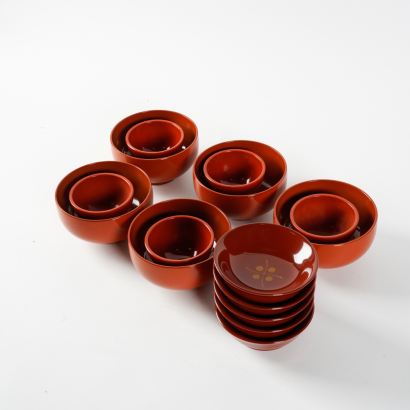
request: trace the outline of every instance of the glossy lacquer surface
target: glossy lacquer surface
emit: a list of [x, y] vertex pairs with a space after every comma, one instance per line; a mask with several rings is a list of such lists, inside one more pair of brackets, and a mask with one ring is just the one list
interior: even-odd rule
[[255, 193], [263, 182], [266, 169], [264, 161], [258, 155], [247, 150], [231, 149], [229, 150], [221, 151], [214, 154], [207, 159], [204, 164], [204, 174], [207, 181], [211, 188], [219, 192], [234, 195], [238, 195]]
[[300, 199], [309, 195], [321, 193], [327, 193], [340, 196], [351, 202], [356, 208], [359, 214], [359, 222], [355, 231], [351, 237], [346, 241], [342, 243], [332, 244], [313, 244], [319, 256], [319, 266], [322, 268], [334, 268], [347, 265], [355, 261], [365, 254], [373, 242], [376, 232], [378, 214], [376, 206], [373, 200], [362, 190], [354, 186], [341, 181], [327, 180], [314, 180], [300, 183], [291, 187], [282, 193], [274, 207], [273, 218], [273, 222], [285, 226], [292, 228], [290, 220], [290, 211], [293, 205]]
[[[55, 199], [59, 216], [64, 225], [71, 233], [80, 238], [91, 242], [102, 243], [111, 243], [120, 241], [126, 239], [129, 226], [137, 214], [153, 203], [153, 195], [150, 181], [147, 175], [140, 169], [130, 164], [114, 161], [106, 161], [86, 165], [73, 171], [63, 178], [57, 187], [55, 194]], [[87, 176], [96, 174], [99, 173], [114, 173], [125, 177], [132, 183], [134, 190], [133, 201], [130, 211], [122, 215], [113, 218], [97, 220], [87, 219], [82, 218], [74, 212], [69, 200], [69, 193], [73, 185], [81, 179]]]
[[229, 312], [232, 315], [238, 320], [251, 326], [264, 327], [262, 328], [271, 327], [288, 322], [296, 316], [312, 302], [314, 297], [314, 292], [312, 292], [304, 299], [294, 307], [282, 313], [269, 316], [250, 314], [234, 305], [229, 299], [220, 289], [217, 285], [214, 288], [215, 296]]
[[72, 206], [77, 214], [83, 218], [96, 219], [101, 219], [112, 218], [123, 214], [127, 212], [131, 209], [134, 193], [134, 189], [132, 183], [127, 179], [121, 175], [110, 173], [97, 173], [99, 174], [90, 175], [77, 182], [70, 190], [69, 197]]
[[141, 158], [158, 158], [173, 155], [181, 150], [184, 138], [184, 134], [182, 128], [178, 125], [172, 122], [164, 120], [148, 120], [134, 126], [127, 132], [125, 140], [128, 148], [132, 155]]
[[263, 303], [270, 303], [279, 302], [295, 296], [298, 292], [315, 278], [318, 266], [318, 258], [315, 250], [307, 239], [298, 233], [278, 225], [262, 223], [255, 223], [238, 227], [225, 234], [217, 244], [214, 253], [216, 268], [228, 286], [233, 288], [237, 294], [248, 300]]
[[150, 227], [158, 221], [167, 217], [179, 215], [187, 215], [196, 217], [206, 222], [213, 229], [215, 241], [218, 241], [230, 228], [229, 220], [221, 210], [211, 204], [202, 201], [191, 199], [174, 199], [157, 203], [148, 208], [137, 216], [130, 227], [128, 235], [128, 240], [130, 255], [135, 268], [149, 281], [159, 286], [171, 289], [192, 289], [203, 285], [212, 280], [213, 260], [213, 255], [201, 262], [192, 265], [180, 266], [166, 266], [154, 263], [150, 258], [144, 243], [145, 236]]
[[307, 328], [313, 319], [314, 313], [314, 306], [313, 308], [306, 318], [297, 326], [292, 330], [284, 335], [267, 339], [253, 337], [246, 335], [233, 327], [216, 308], [216, 314], [219, 321], [226, 331], [236, 338], [238, 341], [246, 346], [255, 350], [267, 351], [279, 349], [291, 342]]
[[327, 194], [316, 194], [304, 197], [295, 203], [291, 209], [290, 216], [292, 227], [306, 237], [311, 241], [319, 243], [339, 243], [348, 239], [355, 231], [359, 221], [359, 215], [357, 210], [352, 203], [339, 196]]
[[286, 323], [277, 325], [267, 328], [263, 328], [252, 326], [242, 322], [237, 319], [215, 298], [215, 303], [216, 307], [219, 311], [230, 324], [231, 326], [247, 336], [264, 339], [267, 339], [284, 335], [292, 330], [304, 320], [308, 315], [313, 308], [313, 301], [301, 312], [295, 317], [291, 320]]
[[155, 263], [169, 265], [178, 266], [194, 264], [202, 261], [208, 259], [213, 248], [214, 242], [214, 235], [211, 227], [205, 221], [191, 216], [183, 215], [179, 215], [162, 219], [153, 225], [148, 231], [145, 237], [145, 246], [151, 258]]
[[[195, 162], [193, 172], [194, 187], [197, 195], [200, 199], [213, 204], [219, 208], [230, 218], [237, 220], [245, 220], [254, 218], [264, 214], [272, 209], [276, 200], [286, 187], [286, 178], [287, 168], [285, 160], [281, 154], [270, 146], [254, 141], [237, 140], [237, 141], [224, 142], [211, 147], [201, 153]], [[266, 166], [264, 180], [256, 193], [244, 195], [231, 195], [218, 192], [210, 187], [205, 177], [203, 168], [206, 160], [215, 153], [227, 149], [242, 149], [251, 151], [261, 157]]]
[[221, 277], [214, 267], [213, 273], [214, 275], [214, 286], [228, 298], [230, 302], [240, 309], [252, 315], [263, 316], [267, 316], [280, 315], [294, 308], [314, 292], [315, 286], [315, 279], [294, 296], [291, 298], [281, 302], [265, 304], [250, 301], [240, 296], [227, 286], [226, 282]]
[[[163, 184], [169, 182], [185, 173], [193, 164], [198, 153], [198, 130], [195, 124], [192, 120], [185, 116], [176, 112], [161, 110], [153, 110], [134, 114], [121, 120], [112, 130], [110, 139], [111, 141], [112, 154], [116, 160], [133, 164], [144, 170], [150, 178], [152, 184]], [[132, 127], [141, 122], [154, 119], [161, 119], [173, 122], [182, 128], [184, 135], [183, 143], [180, 151], [172, 155], [160, 158], [138, 158], [132, 155], [127, 146], [125, 140], [126, 134]]]

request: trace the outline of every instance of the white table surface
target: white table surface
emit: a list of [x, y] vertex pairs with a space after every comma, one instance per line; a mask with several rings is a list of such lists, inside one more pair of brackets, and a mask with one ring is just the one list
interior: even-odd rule
[[[0, 337], [0, 409], [350, 409], [404, 409], [410, 407], [409, 189], [410, 73], [410, 3], [406, 1], [198, 1], [2, 1], [0, 5], [1, 210]], [[379, 209], [378, 233], [371, 249], [357, 262], [344, 268], [318, 271], [315, 318], [307, 330], [291, 344], [274, 352], [256, 352], [236, 342], [218, 323], [214, 314], [211, 284], [193, 291], [171, 291], [149, 284], [132, 266], [125, 242], [112, 245], [89, 244], [74, 237], [59, 223], [53, 194], [59, 181], [75, 168], [96, 161], [112, 159], [109, 140], [111, 128], [126, 115], [149, 109], [168, 109], [186, 114], [198, 124], [201, 150], [223, 140], [252, 139], [272, 145], [285, 156], [288, 166], [288, 186], [306, 180], [321, 178], [342, 180], [360, 187], [373, 198]], [[154, 188], [155, 202], [170, 198], [195, 197], [190, 171], [172, 183]], [[256, 220], [272, 222], [271, 212]]]

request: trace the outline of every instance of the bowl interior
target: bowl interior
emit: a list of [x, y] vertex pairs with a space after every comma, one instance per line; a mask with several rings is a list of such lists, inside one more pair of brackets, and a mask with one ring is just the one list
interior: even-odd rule
[[313, 181], [307, 181], [293, 186], [287, 189], [278, 199], [275, 205], [274, 212], [277, 219], [280, 225], [293, 229], [290, 219], [290, 211], [294, 204], [301, 199], [309, 195], [319, 194], [323, 193], [341, 196], [353, 204], [359, 213], [359, 221], [354, 233], [346, 240], [349, 242], [357, 239], [366, 234], [376, 222], [377, 218], [377, 210], [375, 205], [371, 198], [364, 192], [355, 186], [340, 181], [326, 180], [315, 180]]
[[145, 121], [136, 125], [129, 130], [126, 136], [129, 143], [134, 149], [148, 153], [157, 153], [166, 151], [183, 142], [183, 131], [178, 125], [172, 122], [163, 120], [151, 120], [149, 121]]
[[[145, 246], [145, 237], [148, 230], [157, 222], [165, 218], [180, 215], [186, 215], [198, 218], [206, 222], [211, 227], [214, 234], [214, 245], [230, 228], [230, 224], [225, 214], [216, 207], [208, 203], [199, 200], [191, 199], [175, 199], [154, 204], [142, 212], [138, 216], [134, 221], [130, 228], [129, 235], [129, 240], [131, 245], [138, 255], [150, 262], [154, 263], [148, 253]], [[212, 257], [213, 253], [209, 255]]]
[[194, 166], [194, 173], [201, 184], [210, 189], [212, 189], [204, 174], [204, 165], [206, 160], [212, 155], [220, 151], [228, 149], [239, 149], [248, 150], [258, 155], [264, 162], [266, 167], [263, 181], [256, 193], [265, 191], [276, 185], [284, 177], [286, 170], [286, 163], [282, 155], [271, 147], [261, 143], [243, 140], [244, 141], [236, 141], [226, 142], [210, 147], [199, 155]]
[[307, 239], [298, 233], [278, 225], [262, 223], [255, 223], [241, 226], [230, 231], [218, 243], [214, 252], [216, 268], [223, 278], [234, 286], [251, 293], [264, 294], [284, 294], [300, 290], [314, 279], [318, 266], [318, 259], [316, 251]]
[[182, 128], [184, 135], [183, 142], [181, 148], [177, 153], [189, 147], [197, 137], [198, 132], [196, 126], [192, 120], [185, 116], [176, 112], [161, 110], [154, 110], [137, 113], [123, 119], [113, 128], [111, 135], [111, 140], [116, 149], [125, 154], [131, 156], [132, 155], [127, 146], [125, 140], [127, 132], [135, 125], [145, 121], [158, 119], [170, 121]]
[[265, 167], [262, 159], [249, 151], [243, 150], [225, 150], [212, 155], [206, 162], [204, 172], [214, 181], [220, 184], [231, 186], [248, 184], [263, 176]]
[[159, 221], [150, 228], [146, 235], [145, 239], [147, 250], [154, 255], [167, 260], [185, 260], [190, 259], [211, 251], [214, 241], [214, 236], [211, 228], [207, 223], [200, 219], [190, 216], [182, 215], [164, 219]]
[[290, 215], [291, 221], [293, 218], [293, 224], [312, 235], [317, 236], [333, 236], [342, 234], [355, 228], [358, 222], [358, 213], [352, 204], [339, 196], [324, 194], [318, 194], [305, 197], [300, 200], [292, 207]]
[[65, 177], [63, 179], [58, 186], [56, 192], [56, 199], [58, 204], [62, 210], [71, 215], [83, 219], [74, 210], [69, 199], [69, 193], [74, 184], [86, 176], [102, 173], [112, 173], [120, 175], [124, 177], [130, 181], [134, 190], [130, 212], [141, 204], [147, 197], [151, 189], [150, 181], [146, 174], [141, 170], [133, 165], [121, 162], [113, 161], [108, 161], [104, 162], [100, 162], [87, 165], [73, 171]]
[[105, 173], [101, 173], [86, 177], [77, 182], [71, 191], [71, 199], [77, 206], [85, 210], [93, 212], [100, 212], [116, 208], [128, 201], [132, 200], [133, 188], [131, 183], [123, 177], [117, 174]]

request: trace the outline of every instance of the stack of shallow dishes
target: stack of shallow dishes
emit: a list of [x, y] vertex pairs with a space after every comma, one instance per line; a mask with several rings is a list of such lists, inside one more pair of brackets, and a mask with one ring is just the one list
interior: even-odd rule
[[258, 350], [275, 350], [289, 343], [307, 328], [313, 318], [315, 282], [319, 262], [316, 250], [304, 236], [283, 226], [263, 223], [255, 223], [241, 226], [226, 233], [217, 243], [214, 253], [214, 283], [216, 314], [222, 326], [240, 342], [251, 348]]

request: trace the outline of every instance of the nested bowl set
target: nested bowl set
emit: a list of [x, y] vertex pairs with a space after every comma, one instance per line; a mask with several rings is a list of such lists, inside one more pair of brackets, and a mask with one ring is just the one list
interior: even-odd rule
[[[99, 162], [83, 166], [66, 175], [57, 186], [55, 197], [59, 217], [66, 228], [77, 237], [88, 241], [107, 244], [127, 239], [131, 260], [136, 269], [149, 281], [158, 286], [178, 290], [193, 289], [213, 281], [216, 316], [223, 328], [242, 344], [257, 350], [275, 350], [291, 342], [308, 327], [313, 318], [315, 286], [318, 268], [336, 268], [352, 263], [365, 254], [374, 240], [377, 222], [377, 209], [372, 199], [359, 188], [344, 182], [329, 180], [306, 181], [286, 189], [287, 167], [285, 159], [277, 150], [261, 142], [241, 140], [218, 143], [198, 155], [198, 131], [194, 122], [184, 115], [172, 111], [154, 110], [134, 114], [120, 121], [111, 131], [111, 144], [114, 161]], [[153, 204], [153, 185], [168, 183], [193, 167], [193, 186], [199, 199], [174, 199]], [[229, 219], [249, 220], [273, 210], [273, 223], [248, 223], [231, 230]]]

